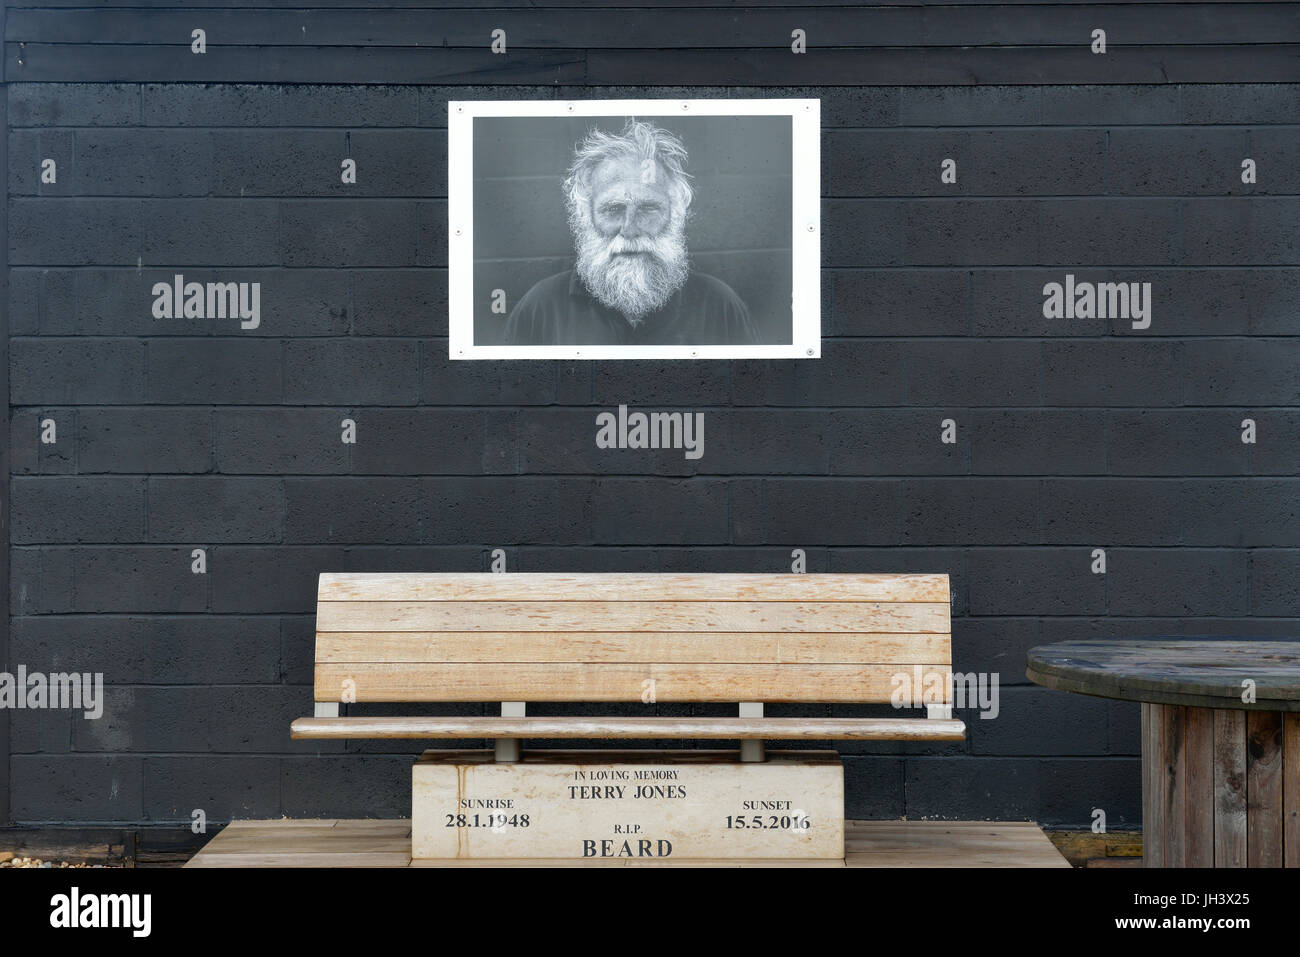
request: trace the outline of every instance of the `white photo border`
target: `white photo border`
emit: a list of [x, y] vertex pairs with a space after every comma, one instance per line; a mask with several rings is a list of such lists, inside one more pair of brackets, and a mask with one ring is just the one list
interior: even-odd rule
[[[820, 99], [697, 99], [448, 101], [448, 252], [449, 358], [455, 360], [499, 359], [697, 359], [818, 358], [821, 353], [820, 233]], [[674, 114], [716, 116], [792, 116], [792, 245], [793, 249], [792, 298], [793, 338], [790, 344], [673, 346], [669, 345], [602, 345], [490, 346], [474, 344], [473, 273], [473, 122], [476, 117], [621, 116], [644, 115], [669, 116]]]

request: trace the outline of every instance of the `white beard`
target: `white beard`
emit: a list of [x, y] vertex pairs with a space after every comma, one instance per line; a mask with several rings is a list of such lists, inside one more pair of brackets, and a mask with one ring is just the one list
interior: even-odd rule
[[[623, 314], [635, 326], [647, 315], [661, 309], [685, 282], [689, 274], [689, 264], [682, 222], [673, 223], [660, 237], [626, 240], [620, 234], [607, 241], [588, 220], [574, 225], [578, 274], [591, 295], [606, 306]], [[640, 256], [618, 255], [626, 252], [641, 252]]]

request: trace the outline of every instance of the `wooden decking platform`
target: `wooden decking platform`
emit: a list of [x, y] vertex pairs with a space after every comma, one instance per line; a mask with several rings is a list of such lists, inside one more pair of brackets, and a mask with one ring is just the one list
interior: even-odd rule
[[865, 821], [846, 821], [846, 860], [841, 862], [616, 860], [598, 861], [412, 861], [410, 820], [292, 820], [234, 821], [185, 865], [189, 867], [394, 867], [423, 866], [813, 866], [884, 867], [1070, 867], [1036, 823], [1027, 822]]

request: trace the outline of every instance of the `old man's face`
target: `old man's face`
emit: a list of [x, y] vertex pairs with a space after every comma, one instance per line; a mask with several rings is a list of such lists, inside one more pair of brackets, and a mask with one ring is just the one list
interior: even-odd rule
[[663, 168], [628, 157], [606, 160], [593, 173], [590, 207], [574, 226], [578, 253], [577, 272], [593, 296], [634, 323], [662, 307], [685, 281], [688, 275], [687, 256], [684, 235], [684, 216], [675, 214], [672, 197], [665, 185], [668, 177]]
[[593, 177], [592, 202], [593, 219], [597, 229], [607, 238], [620, 234], [629, 239], [645, 236], [656, 237], [668, 226], [671, 216], [671, 196], [660, 184], [660, 171], [651, 163], [641, 163], [629, 157], [617, 160], [608, 160], [597, 169]]

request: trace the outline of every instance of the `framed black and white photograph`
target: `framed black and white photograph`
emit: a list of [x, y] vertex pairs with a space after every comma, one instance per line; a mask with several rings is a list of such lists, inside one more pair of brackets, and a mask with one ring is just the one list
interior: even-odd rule
[[817, 358], [820, 354], [820, 101], [815, 99], [453, 101], [448, 104], [449, 236], [449, 352], [452, 359], [560, 359]]

